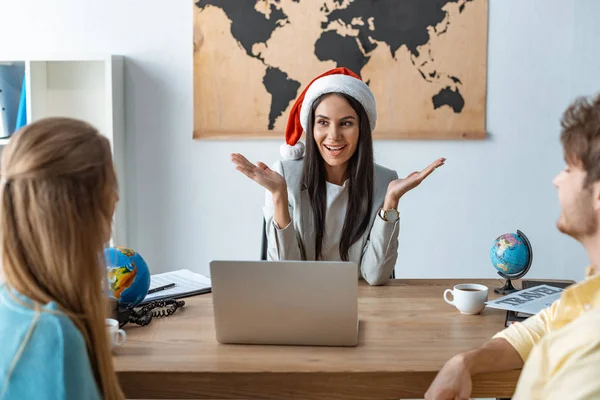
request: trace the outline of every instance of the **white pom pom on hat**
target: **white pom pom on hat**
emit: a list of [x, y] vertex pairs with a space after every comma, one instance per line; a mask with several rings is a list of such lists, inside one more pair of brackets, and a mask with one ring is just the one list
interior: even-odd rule
[[313, 102], [322, 95], [328, 93], [342, 93], [352, 97], [362, 105], [369, 119], [371, 130], [375, 129], [377, 117], [375, 98], [369, 87], [363, 82], [359, 76], [347, 68], [340, 67], [328, 71], [313, 79], [300, 95], [291, 109], [286, 128], [286, 143], [280, 147], [280, 154], [283, 159], [301, 159], [304, 155], [305, 145], [299, 141], [308, 124]]
[[295, 159], [301, 159], [304, 155], [305, 150], [305, 146], [303, 142], [299, 141], [293, 145], [288, 145], [290, 144], [285, 143], [280, 146], [280, 154], [282, 158], [286, 160]]

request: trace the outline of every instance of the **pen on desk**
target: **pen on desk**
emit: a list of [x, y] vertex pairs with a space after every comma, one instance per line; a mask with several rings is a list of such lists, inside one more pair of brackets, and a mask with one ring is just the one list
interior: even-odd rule
[[173, 283], [171, 283], [169, 284], [151, 289], [148, 292], [148, 294], [151, 294], [156, 292], [174, 287], [177, 284]]

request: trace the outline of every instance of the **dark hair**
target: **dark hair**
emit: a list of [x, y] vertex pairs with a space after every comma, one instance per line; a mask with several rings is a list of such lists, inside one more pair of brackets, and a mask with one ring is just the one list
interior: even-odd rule
[[[347, 261], [349, 249], [364, 233], [368, 227], [370, 220], [370, 212], [373, 201], [374, 171], [374, 164], [372, 134], [368, 117], [362, 105], [355, 99], [345, 94], [334, 93], [343, 97], [356, 112], [359, 122], [359, 136], [356, 151], [349, 160], [346, 178], [348, 182], [348, 200], [347, 209], [339, 245], [339, 253], [342, 260]], [[331, 93], [323, 94], [313, 102], [306, 130], [306, 152], [303, 170], [302, 184], [308, 191], [315, 231], [315, 256], [317, 260], [321, 258], [322, 247], [325, 224], [326, 200], [326, 177], [325, 162], [320, 153], [314, 137], [315, 110], [325, 97]]]
[[583, 97], [577, 98], [567, 109], [562, 116], [561, 123], [562, 130], [561, 137], [566, 163], [573, 165], [579, 165], [588, 173], [583, 187], [587, 187], [590, 183], [600, 180], [600, 95], [592, 99]]

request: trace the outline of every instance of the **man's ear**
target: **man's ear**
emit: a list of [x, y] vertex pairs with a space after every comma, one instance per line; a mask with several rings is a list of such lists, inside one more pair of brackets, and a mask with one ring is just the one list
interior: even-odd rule
[[598, 181], [597, 181], [592, 184], [593, 204], [594, 209], [596, 212], [600, 212], [600, 180]]

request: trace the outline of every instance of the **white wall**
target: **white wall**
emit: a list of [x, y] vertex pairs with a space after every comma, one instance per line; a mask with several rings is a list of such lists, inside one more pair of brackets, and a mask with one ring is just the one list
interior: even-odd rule
[[[588, 259], [579, 244], [557, 232], [554, 225], [559, 209], [551, 179], [562, 166], [558, 121], [562, 111], [575, 96], [600, 91], [600, 56], [598, 52], [600, 4], [597, 0], [490, 0], [487, 125], [490, 138], [482, 142], [420, 142], [396, 141], [376, 142], [376, 162], [396, 169], [402, 175], [421, 168], [438, 156], [447, 157], [447, 164], [401, 202], [402, 221], [397, 276], [402, 277], [496, 277], [488, 256], [490, 245], [499, 234], [520, 229], [528, 235], [534, 247], [535, 261], [529, 276], [580, 279]], [[139, 250], [154, 272], [185, 267], [207, 274], [210, 259], [258, 259], [260, 243], [263, 190], [235, 171], [228, 158], [231, 152], [243, 152], [252, 160], [275, 161], [281, 141], [192, 141], [192, 2], [188, 0], [107, 0], [101, 1], [61, 0], [0, 0], [0, 54], [19, 52], [102, 52], [125, 55], [127, 148], [128, 156], [129, 246]]]

